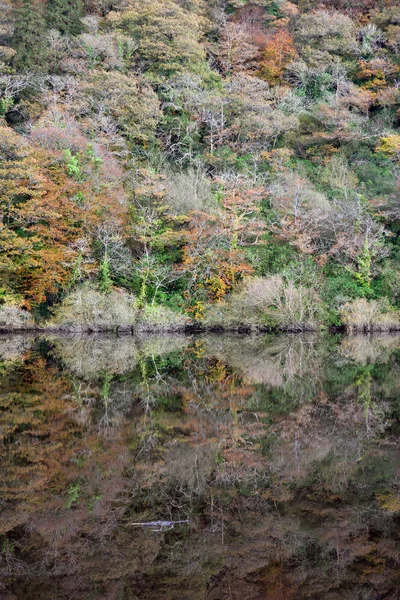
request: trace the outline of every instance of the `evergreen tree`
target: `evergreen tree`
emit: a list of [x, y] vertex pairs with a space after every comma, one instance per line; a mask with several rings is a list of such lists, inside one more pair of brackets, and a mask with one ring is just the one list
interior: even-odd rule
[[59, 30], [62, 34], [77, 35], [81, 33], [83, 27], [81, 22], [82, 10], [82, 4], [81, 0], [48, 0], [46, 6], [45, 14], [46, 22], [49, 28]]
[[100, 291], [104, 293], [110, 293], [112, 287], [112, 283], [109, 260], [107, 256], [105, 255], [99, 266], [98, 278], [99, 286]]
[[46, 26], [39, 3], [28, 0], [21, 0], [17, 4], [14, 13], [14, 21], [15, 25], [12, 40], [12, 46], [16, 52], [13, 61], [13, 66], [19, 71], [35, 71], [42, 70], [45, 64], [47, 54], [46, 43]]

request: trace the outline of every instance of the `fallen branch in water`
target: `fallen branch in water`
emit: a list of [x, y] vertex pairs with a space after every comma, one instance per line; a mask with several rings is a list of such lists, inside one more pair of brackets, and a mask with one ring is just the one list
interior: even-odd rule
[[127, 525], [134, 527], [145, 527], [150, 528], [155, 531], [160, 531], [173, 529], [175, 525], [182, 524], [189, 524], [191, 520], [178, 520], [176, 521], [162, 521], [140, 522], [130, 523]]

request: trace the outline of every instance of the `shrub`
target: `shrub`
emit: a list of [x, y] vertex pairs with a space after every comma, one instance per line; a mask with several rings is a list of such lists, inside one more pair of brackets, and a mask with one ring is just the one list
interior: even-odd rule
[[342, 55], [350, 52], [354, 52], [357, 46], [356, 39], [356, 28], [351, 18], [339, 12], [335, 11], [321, 10], [302, 15], [298, 22], [295, 34], [295, 41], [302, 47], [308, 44], [314, 48]]
[[400, 314], [382, 301], [358, 299], [350, 303], [346, 303], [340, 310], [340, 314], [341, 320], [348, 330], [355, 332], [362, 331], [366, 332], [379, 331], [391, 331], [400, 330]]
[[90, 284], [86, 284], [72, 292], [63, 302], [57, 311], [52, 324], [56, 326], [60, 325], [68, 329], [75, 330], [88, 330], [92, 331], [111, 330], [119, 328], [132, 328], [138, 311], [136, 297], [121, 289], [113, 289], [110, 293], [106, 294], [101, 293]]
[[202, 210], [205, 206], [209, 206], [211, 202], [211, 185], [205, 173], [199, 166], [195, 169], [189, 169], [185, 172], [180, 172], [170, 175], [170, 188], [168, 196], [168, 201], [173, 209], [178, 214], [186, 214], [192, 210]]
[[167, 75], [182, 71], [185, 67], [193, 70], [204, 62], [204, 51], [199, 41], [202, 35], [202, 19], [192, 11], [185, 10], [184, 3], [178, 3], [171, 0], [131, 0], [128, 10], [121, 12], [111, 12], [108, 18], [108, 23], [114, 28], [130, 37], [137, 45], [137, 56], [140, 61], [140, 66], [146, 70], [162, 73]]
[[227, 302], [212, 306], [208, 311], [205, 321], [206, 325], [215, 326], [219, 325], [229, 328], [236, 328], [241, 326], [253, 328], [266, 326], [290, 331], [315, 330], [322, 312], [320, 300], [314, 290], [300, 285], [296, 287], [292, 281], [285, 282], [279, 275], [268, 278], [257, 278], [249, 279], [238, 293], [232, 295]]
[[176, 312], [164, 306], [150, 305], [146, 305], [140, 315], [138, 320], [137, 327], [139, 330], [146, 331], [178, 331], [184, 329], [189, 322], [188, 316]]
[[0, 307], [0, 330], [7, 331], [18, 330], [22, 330], [29, 329], [34, 327], [34, 322], [31, 314], [27, 311], [23, 310], [18, 307], [14, 305], [6, 305]]
[[265, 245], [257, 245], [254, 249], [250, 248], [250, 252], [254, 252], [255, 258], [254, 262], [258, 275], [264, 276], [273, 275], [281, 272], [290, 265], [299, 263], [299, 259], [295, 249], [290, 245], [278, 240], [271, 236], [267, 236]]

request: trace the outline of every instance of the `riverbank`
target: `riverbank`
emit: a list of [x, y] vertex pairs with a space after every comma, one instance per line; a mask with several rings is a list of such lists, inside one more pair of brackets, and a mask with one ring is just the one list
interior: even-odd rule
[[228, 327], [223, 325], [216, 325], [208, 326], [199, 322], [187, 324], [183, 326], [122, 326], [117, 325], [103, 326], [89, 325], [85, 326], [63, 325], [42, 325], [36, 324], [29, 326], [0, 327], [0, 334], [22, 334], [26, 333], [45, 334], [69, 334], [84, 335], [111, 334], [129, 336], [144, 334], [169, 334], [192, 335], [216, 334], [222, 335], [230, 333], [244, 335], [280, 334], [312, 334], [326, 332], [333, 334], [362, 335], [391, 334], [400, 334], [400, 326], [394, 325], [385, 329], [379, 325], [360, 328], [356, 327], [338, 326], [323, 326], [316, 328], [309, 327], [297, 328], [283, 328], [241, 325]]
[[[284, 333], [315, 333], [319, 329], [311, 328], [298, 329], [300, 328], [283, 329], [267, 327], [252, 327], [245, 325], [239, 325], [235, 327], [226, 327], [222, 325], [217, 325], [207, 326], [200, 323], [193, 323], [180, 326], [146, 326], [142, 325], [138, 326], [131, 325], [127, 326], [114, 325], [102, 326], [89, 325], [85, 326], [63, 325], [56, 326], [52, 325], [40, 325], [36, 324], [31, 326], [0, 327], [0, 334], [11, 333], [53, 333], [86, 334], [111, 333], [129, 335], [133, 335], [143, 333], [151, 333], [158, 334], [162, 333], [199, 334], [211, 333], [216, 334], [232, 333], [247, 334]], [[344, 331], [344, 328], [337, 327], [331, 330], [337, 332]]]
[[258, 307], [257, 311], [249, 310], [233, 311], [229, 304], [211, 305], [201, 318], [193, 319], [182, 313], [173, 311], [163, 306], [149, 305], [139, 308], [128, 295], [120, 294], [102, 295], [92, 292], [90, 297], [79, 297], [70, 305], [60, 305], [52, 319], [39, 321], [29, 312], [16, 306], [4, 306], [0, 308], [0, 333], [38, 332], [43, 333], [75, 333], [79, 334], [110, 333], [130, 335], [144, 333], [178, 333], [182, 334], [227, 333], [254, 334], [277, 333], [308, 333], [321, 332], [363, 334], [400, 332], [400, 320], [398, 311], [383, 308], [375, 301], [358, 300], [344, 305], [337, 315], [337, 323], [331, 323], [326, 313], [319, 318], [303, 320], [296, 314], [282, 314], [270, 309]]

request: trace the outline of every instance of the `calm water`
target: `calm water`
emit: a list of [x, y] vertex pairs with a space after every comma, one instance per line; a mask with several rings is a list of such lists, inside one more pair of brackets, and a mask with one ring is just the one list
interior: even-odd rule
[[303, 600], [371, 600], [400, 598], [400, 376], [400, 337], [342, 337], [283, 336], [149, 337], [136, 340], [130, 337], [36, 337], [16, 336], [0, 337], [0, 600]]

